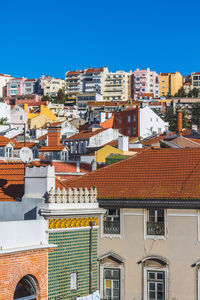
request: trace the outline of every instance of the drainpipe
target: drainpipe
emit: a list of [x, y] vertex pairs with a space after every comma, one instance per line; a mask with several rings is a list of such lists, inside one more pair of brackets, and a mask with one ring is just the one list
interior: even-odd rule
[[92, 252], [93, 248], [92, 250], [93, 238], [93, 230], [94, 222], [90, 222], [90, 267], [89, 282], [89, 293], [92, 294]]

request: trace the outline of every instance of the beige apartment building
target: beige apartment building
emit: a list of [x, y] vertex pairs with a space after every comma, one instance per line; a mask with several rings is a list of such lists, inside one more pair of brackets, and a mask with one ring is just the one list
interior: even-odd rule
[[70, 98], [74, 100], [75, 100], [77, 94], [83, 92], [83, 75], [84, 71], [80, 70], [76, 70], [74, 71], [69, 71], [65, 73], [66, 91], [66, 95], [67, 93], [69, 100]]
[[174, 96], [183, 85], [183, 78], [181, 74], [177, 71], [173, 73], [160, 73], [159, 76], [159, 97], [170, 95]]
[[118, 71], [117, 71], [113, 73], [108, 73], [104, 75], [103, 86], [103, 99], [109, 101], [115, 100], [120, 101], [125, 101], [130, 100], [131, 96], [131, 78], [132, 72]]
[[57, 95], [57, 93], [59, 89], [63, 89], [65, 92], [65, 80], [56, 78], [51, 78], [48, 82], [44, 87], [44, 95], [47, 95], [53, 98], [55, 98]]
[[99, 286], [101, 299], [112, 300], [200, 300], [200, 193], [199, 189], [200, 175], [200, 149], [147, 149], [127, 159], [92, 172], [75, 180], [71, 180], [64, 182], [67, 186], [76, 188], [93, 186], [97, 188], [99, 205], [107, 211], [100, 221], [101, 232], [99, 239], [98, 259], [99, 263]]

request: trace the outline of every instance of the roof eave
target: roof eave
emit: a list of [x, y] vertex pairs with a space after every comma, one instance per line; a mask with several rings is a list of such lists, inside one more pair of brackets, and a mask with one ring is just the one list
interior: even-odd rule
[[149, 198], [143, 199], [138, 199], [122, 198], [114, 199], [98, 198], [99, 206], [104, 208], [108, 207], [133, 208], [147, 208], [151, 207], [160, 208], [166, 208], [193, 209], [199, 209], [200, 207], [200, 198], [192, 198], [194, 199], [186, 198], [179, 198], [175, 199], [175, 198], [171, 199], [167, 198], [157, 199], [147, 199]]

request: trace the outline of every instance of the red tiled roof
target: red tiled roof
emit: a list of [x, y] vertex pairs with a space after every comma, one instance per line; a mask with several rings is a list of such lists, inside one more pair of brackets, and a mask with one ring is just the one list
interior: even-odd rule
[[61, 145], [59, 146], [46, 146], [39, 148], [39, 152], [48, 152], [61, 151], [65, 148], [67, 148], [67, 146]]
[[12, 141], [14, 144], [14, 149], [20, 149], [24, 147], [32, 148], [37, 144], [35, 143], [26, 142], [24, 146], [24, 142], [20, 142]]
[[11, 142], [9, 138], [3, 137], [5, 136], [0, 135], [0, 147], [4, 147], [10, 142]]
[[98, 73], [103, 71], [103, 68], [88, 68], [86, 71], [86, 73]]
[[37, 140], [43, 140], [47, 139], [48, 134], [47, 133], [43, 135], [38, 138]]
[[146, 199], [154, 199], [152, 198], [162, 199], [191, 198], [189, 199], [199, 198], [200, 194], [199, 186], [200, 178], [200, 149], [147, 149], [127, 159], [94, 171], [76, 179], [65, 181], [66, 188], [71, 187], [90, 187], [97, 186], [98, 198], [112, 199], [110, 198]]
[[150, 146], [164, 139], [166, 136], [162, 135], [154, 137], [153, 138], [147, 139], [141, 141], [141, 144], [145, 146]]
[[97, 129], [93, 131], [91, 131], [85, 130], [78, 133], [65, 139], [66, 140], [84, 139], [87, 139], [97, 134], [102, 132], [108, 128], [104, 129], [106, 128], [101, 128], [103, 129]]
[[85, 72], [83, 71], [79, 70], [81, 71], [69, 71], [68, 70], [67, 75], [77, 75]]
[[114, 117], [112, 115], [112, 117], [108, 119], [101, 123], [100, 124], [101, 127], [106, 128], [112, 128], [113, 126], [114, 121]]
[[0, 201], [20, 201], [24, 193], [24, 164], [22, 163], [12, 163], [8, 162], [10, 163], [0, 163]]

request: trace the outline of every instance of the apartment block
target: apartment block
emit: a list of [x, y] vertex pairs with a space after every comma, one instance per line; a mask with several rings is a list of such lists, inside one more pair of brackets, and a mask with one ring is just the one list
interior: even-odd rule
[[106, 67], [102, 67], [104, 68], [89, 68], [84, 71], [83, 78], [83, 91], [87, 93], [92, 93], [96, 92], [97, 93], [102, 94], [103, 90], [103, 82], [105, 74], [109, 73], [108, 72], [108, 68]]
[[74, 71], [69, 71], [65, 73], [66, 91], [67, 96], [68, 94], [68, 98], [70, 98], [75, 99], [77, 94], [83, 92], [83, 81], [82, 79], [84, 71], [80, 70], [76, 70]]
[[159, 96], [165, 96], [170, 95], [174, 96], [183, 85], [183, 78], [181, 74], [177, 71], [176, 72], [170, 73], [160, 73], [159, 76]]
[[65, 90], [65, 80], [56, 78], [51, 78], [44, 86], [44, 87], [43, 91], [44, 95], [50, 96], [51, 98], [55, 98], [57, 95], [58, 90], [61, 89]]
[[151, 71], [150, 68], [147, 68], [147, 70], [142, 69], [142, 70], [137, 69], [137, 70], [133, 72], [133, 79], [132, 83], [133, 97], [135, 100], [142, 96], [144, 95], [142, 94], [153, 94], [155, 98], [159, 97], [159, 88], [158, 75], [155, 71]]
[[102, 94], [103, 92], [103, 88], [104, 74], [108, 74], [108, 69], [109, 68], [106, 67], [102, 68], [90, 68], [83, 70], [85, 71], [81, 70], [69, 71], [65, 73], [66, 89], [66, 95], [67, 93], [69, 99], [76, 99], [77, 94], [84, 93], [95, 93]]
[[35, 94], [37, 90], [37, 79], [28, 79], [24, 77], [20, 78], [14, 78], [9, 80], [6, 85], [7, 95], [8, 97], [22, 95], [26, 95]]
[[108, 73], [104, 75], [103, 86], [103, 96], [104, 100], [112, 101], [111, 100], [125, 101], [129, 100], [131, 97], [131, 78], [132, 72], [118, 71], [117, 71], [113, 73]]
[[199, 89], [200, 89], [200, 72], [196, 72], [198, 73], [192, 73], [191, 76], [191, 82], [193, 87]]

